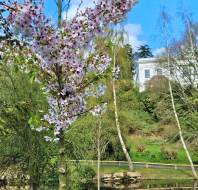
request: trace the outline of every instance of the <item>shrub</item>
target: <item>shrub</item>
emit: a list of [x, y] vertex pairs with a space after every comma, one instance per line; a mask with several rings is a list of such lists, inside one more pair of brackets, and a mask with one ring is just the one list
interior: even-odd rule
[[151, 153], [150, 156], [149, 154], [150, 159], [156, 159], [156, 154]]
[[164, 159], [169, 160], [175, 160], [177, 157], [177, 152], [173, 150], [166, 149], [163, 147], [161, 147], [161, 153], [164, 158]]
[[138, 152], [143, 153], [145, 150], [145, 146], [143, 145], [139, 145], [136, 147], [137, 151]]
[[96, 173], [94, 169], [90, 166], [81, 166], [81, 169], [79, 171], [80, 177], [84, 179], [88, 179], [87, 180], [89, 179], [93, 179], [95, 177]]

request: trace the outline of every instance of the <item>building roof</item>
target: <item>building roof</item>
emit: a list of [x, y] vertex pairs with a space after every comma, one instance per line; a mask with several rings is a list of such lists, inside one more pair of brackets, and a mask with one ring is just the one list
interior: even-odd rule
[[139, 58], [137, 61], [137, 63], [141, 64], [142, 63], [148, 63], [155, 62], [158, 60], [154, 57], [150, 58]]

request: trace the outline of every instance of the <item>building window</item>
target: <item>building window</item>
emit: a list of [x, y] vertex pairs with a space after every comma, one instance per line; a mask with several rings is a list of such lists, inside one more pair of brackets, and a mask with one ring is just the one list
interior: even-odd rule
[[150, 78], [150, 70], [146, 69], [148, 70], [145, 70], [145, 78]]
[[157, 70], [156, 68], [157, 75], [162, 75], [162, 69], [158, 68]]

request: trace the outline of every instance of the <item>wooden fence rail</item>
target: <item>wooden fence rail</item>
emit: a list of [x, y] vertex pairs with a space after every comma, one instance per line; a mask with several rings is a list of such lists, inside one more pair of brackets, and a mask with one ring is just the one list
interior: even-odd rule
[[[188, 169], [187, 170], [191, 169], [191, 166], [186, 164], [176, 164], [158, 163], [153, 163], [137, 162], [133, 162], [135, 168], [151, 168], [168, 169], [172, 169], [179, 170], [177, 169], [184, 170]], [[126, 167], [128, 166], [128, 162], [124, 161], [100, 161], [101, 166], [111, 166]], [[67, 162], [79, 163], [91, 165], [93, 166], [97, 164], [97, 160], [67, 160]], [[198, 165], [194, 165], [195, 169], [198, 170]]]

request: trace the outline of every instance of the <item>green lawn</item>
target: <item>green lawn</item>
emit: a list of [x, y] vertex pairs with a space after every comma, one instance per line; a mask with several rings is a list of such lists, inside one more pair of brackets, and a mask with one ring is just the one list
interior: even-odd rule
[[[186, 155], [181, 145], [177, 144], [164, 143], [163, 140], [163, 139], [153, 137], [131, 136], [128, 139], [128, 144], [130, 147], [130, 154], [134, 162], [143, 162], [162, 163], [173, 163], [184, 164], [188, 164], [188, 159], [187, 161]], [[163, 146], [170, 150], [176, 151], [177, 153], [177, 158], [173, 160], [168, 160], [163, 156], [161, 152], [161, 147]], [[193, 160], [196, 161], [198, 160], [198, 156], [196, 152], [191, 149], [189, 149]], [[138, 150], [138, 146], [142, 145], [145, 149], [143, 152], [139, 152]]]
[[171, 169], [173, 170], [169, 169], [154, 169], [149, 168], [147, 169], [138, 169], [136, 170], [142, 174], [142, 179], [193, 179], [192, 172], [189, 170], [177, 170]]

